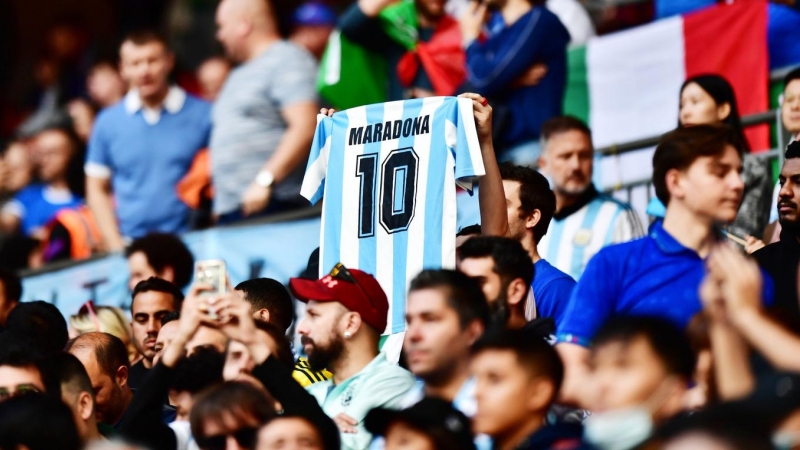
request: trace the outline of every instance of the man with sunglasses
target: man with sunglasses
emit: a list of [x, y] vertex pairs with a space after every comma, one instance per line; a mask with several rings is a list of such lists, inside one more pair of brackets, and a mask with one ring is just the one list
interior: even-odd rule
[[45, 392], [44, 378], [42, 375], [39, 365], [33, 356], [24, 354], [28, 352], [10, 350], [6, 347], [14, 347], [13, 343], [7, 342], [13, 339], [12, 332], [6, 332], [0, 339], [0, 344], [5, 347], [0, 355], [0, 402], [4, 401], [12, 397], [33, 392]]
[[306, 315], [297, 327], [312, 369], [328, 368], [333, 374], [333, 379], [311, 385], [308, 390], [317, 400], [326, 414], [334, 420], [341, 430], [342, 449], [367, 449], [372, 437], [363, 424], [363, 419], [370, 410], [377, 407], [398, 408], [405, 394], [413, 387], [415, 380], [409, 372], [390, 362], [378, 350], [380, 334], [386, 327], [389, 308], [386, 294], [373, 276], [359, 270], [349, 270], [339, 262], [331, 272], [320, 280], [290, 279], [290, 288], [295, 297], [307, 304]]

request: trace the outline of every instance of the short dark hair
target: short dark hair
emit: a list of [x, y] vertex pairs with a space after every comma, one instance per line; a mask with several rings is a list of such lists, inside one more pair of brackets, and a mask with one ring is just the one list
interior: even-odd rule
[[494, 262], [493, 271], [498, 274], [505, 285], [518, 278], [522, 279], [529, 288], [534, 277], [534, 267], [533, 262], [529, 255], [518, 241], [508, 238], [492, 236], [477, 236], [467, 241], [459, 248], [458, 257], [460, 261], [469, 258], [479, 258], [490, 257]]
[[176, 310], [177, 311], [172, 311], [164, 315], [161, 320], [161, 325], [163, 326], [171, 322], [176, 321], [180, 319], [180, 312]]
[[72, 354], [65, 352], [60, 352], [52, 355], [43, 360], [41, 366], [45, 377], [54, 377], [58, 383], [62, 391], [67, 387], [74, 392], [87, 392], [94, 398], [94, 392], [90, 377], [82, 363]]
[[578, 131], [586, 135], [591, 143], [592, 135], [591, 129], [581, 120], [573, 116], [566, 115], [554, 117], [545, 121], [541, 128], [540, 134], [543, 141], [545, 142], [555, 135], [573, 130]]
[[800, 80], [800, 67], [797, 67], [786, 74], [783, 81], [784, 83], [784, 91], [787, 85], [793, 81], [798, 80]]
[[20, 367], [34, 367], [38, 370], [40, 369], [39, 364], [44, 354], [30, 339], [28, 335], [15, 330], [8, 330], [0, 333], [0, 366]]
[[540, 336], [526, 329], [508, 329], [501, 327], [489, 330], [475, 345], [472, 351], [474, 355], [486, 351], [496, 350], [501, 351], [510, 351], [516, 354], [518, 364], [534, 376], [543, 376], [547, 378], [553, 383], [554, 395], [550, 402], [555, 400], [561, 387], [564, 371], [563, 363], [554, 348]]
[[121, 43], [131, 42], [133, 45], [140, 46], [156, 42], [162, 44], [165, 49], [169, 51], [169, 46], [166, 39], [162, 34], [155, 30], [149, 29], [139, 29], [141, 30], [136, 30], [129, 33], [124, 37]]
[[652, 180], [657, 197], [664, 205], [668, 205], [670, 196], [666, 183], [666, 175], [671, 170], [677, 170], [682, 171], [688, 168], [698, 159], [702, 157], [712, 157], [722, 155], [728, 145], [735, 148], [741, 158], [744, 146], [739, 135], [734, 128], [728, 125], [696, 125], [689, 127], [679, 128], [663, 136], [655, 151], [653, 158], [653, 175]]
[[465, 227], [458, 231], [456, 235], [458, 237], [467, 236], [480, 235], [482, 231], [480, 224], [474, 224]]
[[785, 154], [785, 159], [791, 159], [800, 158], [800, 141], [794, 141], [788, 145]]
[[533, 211], [539, 209], [541, 216], [539, 222], [534, 226], [533, 231], [536, 244], [545, 235], [556, 209], [556, 202], [555, 195], [545, 177], [534, 169], [509, 163], [503, 163], [499, 166], [502, 179], [520, 183], [519, 193], [520, 203], [520, 217], [525, 218], [531, 215]]
[[191, 252], [181, 239], [175, 235], [166, 233], [151, 233], [133, 241], [125, 252], [126, 259], [136, 252], [142, 252], [147, 260], [148, 264], [158, 273], [162, 272], [166, 267], [170, 267], [174, 270], [175, 284], [181, 288], [185, 287], [192, 281], [194, 258]]
[[66, 344], [65, 351], [69, 352], [80, 349], [88, 349], [92, 351], [96, 359], [98, 366], [102, 369], [104, 373], [113, 378], [116, 374], [117, 370], [122, 366], [130, 368], [127, 350], [123, 342], [118, 338], [108, 333], [100, 332], [89, 332], [72, 339]]
[[23, 446], [31, 450], [80, 450], [82, 447], [72, 413], [67, 405], [63, 403], [61, 399], [46, 395], [32, 393], [21, 396], [17, 396], [0, 403], [0, 448], [7, 449], [15, 449]]
[[183, 294], [178, 286], [168, 281], [154, 277], [150, 277], [149, 279], [139, 282], [135, 287], [131, 295], [132, 300], [131, 305], [131, 312], [133, 312], [133, 306], [136, 298], [139, 294], [152, 291], [165, 293], [173, 296], [173, 308], [175, 311], [179, 311], [184, 298]]
[[613, 318], [607, 321], [594, 336], [592, 347], [593, 351], [607, 344], [614, 343], [622, 343], [627, 345], [640, 338], [645, 339], [659, 360], [661, 360], [667, 373], [682, 376], [689, 380], [693, 376], [695, 365], [695, 358], [688, 339], [679, 328], [663, 318], [647, 316], [623, 316]]
[[223, 370], [225, 362], [225, 356], [214, 348], [202, 347], [195, 349], [193, 354], [179, 360], [175, 368], [175, 374], [170, 388], [178, 392], [187, 392], [194, 394], [201, 392], [202, 390], [223, 380]]
[[6, 299], [17, 303], [22, 297], [22, 288], [21, 279], [14, 272], [0, 267], [0, 283], [3, 287]]
[[30, 337], [43, 352], [48, 353], [61, 351], [69, 338], [67, 323], [60, 311], [52, 304], [42, 301], [34, 301], [32, 302], [20, 302], [9, 314], [6, 326], [8, 330], [15, 330]]
[[263, 309], [269, 310], [270, 315], [270, 322], [284, 331], [290, 327], [294, 316], [293, 309], [293, 303], [290, 295], [285, 286], [276, 280], [269, 278], [256, 278], [241, 282], [233, 289], [243, 291], [245, 300], [251, 304], [251, 308], [253, 312]]
[[192, 433], [199, 442], [204, 436], [204, 423], [208, 420], [222, 423], [227, 416], [239, 419], [246, 415], [254, 417], [261, 424], [265, 423], [270, 419], [277, 416], [274, 406], [274, 400], [269, 397], [265, 391], [247, 383], [235, 381], [228, 381], [210, 387], [199, 394], [191, 410], [190, 419]]
[[446, 269], [424, 270], [411, 281], [409, 292], [426, 289], [444, 289], [447, 293], [447, 304], [456, 311], [459, 317], [459, 322], [462, 328], [466, 327], [472, 322], [477, 320], [485, 326], [488, 322], [490, 316], [488, 303], [477, 281], [460, 272]]
[[47, 362], [62, 352], [44, 352], [32, 337], [14, 330], [8, 330], [0, 334], [0, 366], [6, 366], [18, 368], [35, 369], [43, 382], [46, 394], [55, 398], [60, 398], [61, 394], [59, 376], [48, 369]]

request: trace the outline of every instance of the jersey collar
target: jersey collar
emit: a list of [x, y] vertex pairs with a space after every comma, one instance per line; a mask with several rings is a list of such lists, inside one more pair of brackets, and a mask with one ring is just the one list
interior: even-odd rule
[[162, 109], [171, 114], [176, 114], [181, 110], [185, 102], [187, 94], [184, 90], [177, 86], [172, 85], [169, 89], [160, 109], [152, 109], [145, 106], [142, 101], [137, 89], [133, 88], [126, 95], [124, 100], [125, 110], [129, 115], [133, 115], [138, 111], [142, 110], [145, 120], [152, 125], [159, 121]]
[[579, 197], [575, 203], [555, 213], [553, 217], [556, 220], [562, 220], [567, 217], [580, 210], [599, 195], [599, 193], [593, 184], [590, 184], [584, 192]]

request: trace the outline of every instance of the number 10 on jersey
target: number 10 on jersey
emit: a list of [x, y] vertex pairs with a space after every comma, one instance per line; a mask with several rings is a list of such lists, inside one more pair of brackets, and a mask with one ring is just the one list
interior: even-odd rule
[[[360, 180], [359, 203], [359, 238], [375, 236], [375, 215], [386, 232], [390, 234], [407, 230], [414, 216], [416, 190], [419, 159], [413, 149], [409, 147], [391, 151], [380, 165], [380, 177], [378, 177], [378, 167], [379, 157], [378, 153], [358, 155], [356, 175]], [[376, 192], [380, 181], [380, 191], [376, 199]]]

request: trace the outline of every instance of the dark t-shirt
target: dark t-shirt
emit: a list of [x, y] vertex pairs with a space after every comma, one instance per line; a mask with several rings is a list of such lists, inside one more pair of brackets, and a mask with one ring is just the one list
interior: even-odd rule
[[793, 232], [784, 229], [781, 234], [780, 241], [769, 245], [754, 253], [753, 256], [764, 271], [771, 276], [775, 284], [775, 300], [773, 308], [777, 310], [777, 315], [785, 325], [791, 326], [793, 330], [800, 331], [800, 301], [798, 297], [797, 273], [800, 260], [800, 244]]
[[130, 367], [128, 381], [129, 386], [133, 389], [137, 389], [147, 374], [149, 370], [143, 365], [143, 359], [138, 362]]

